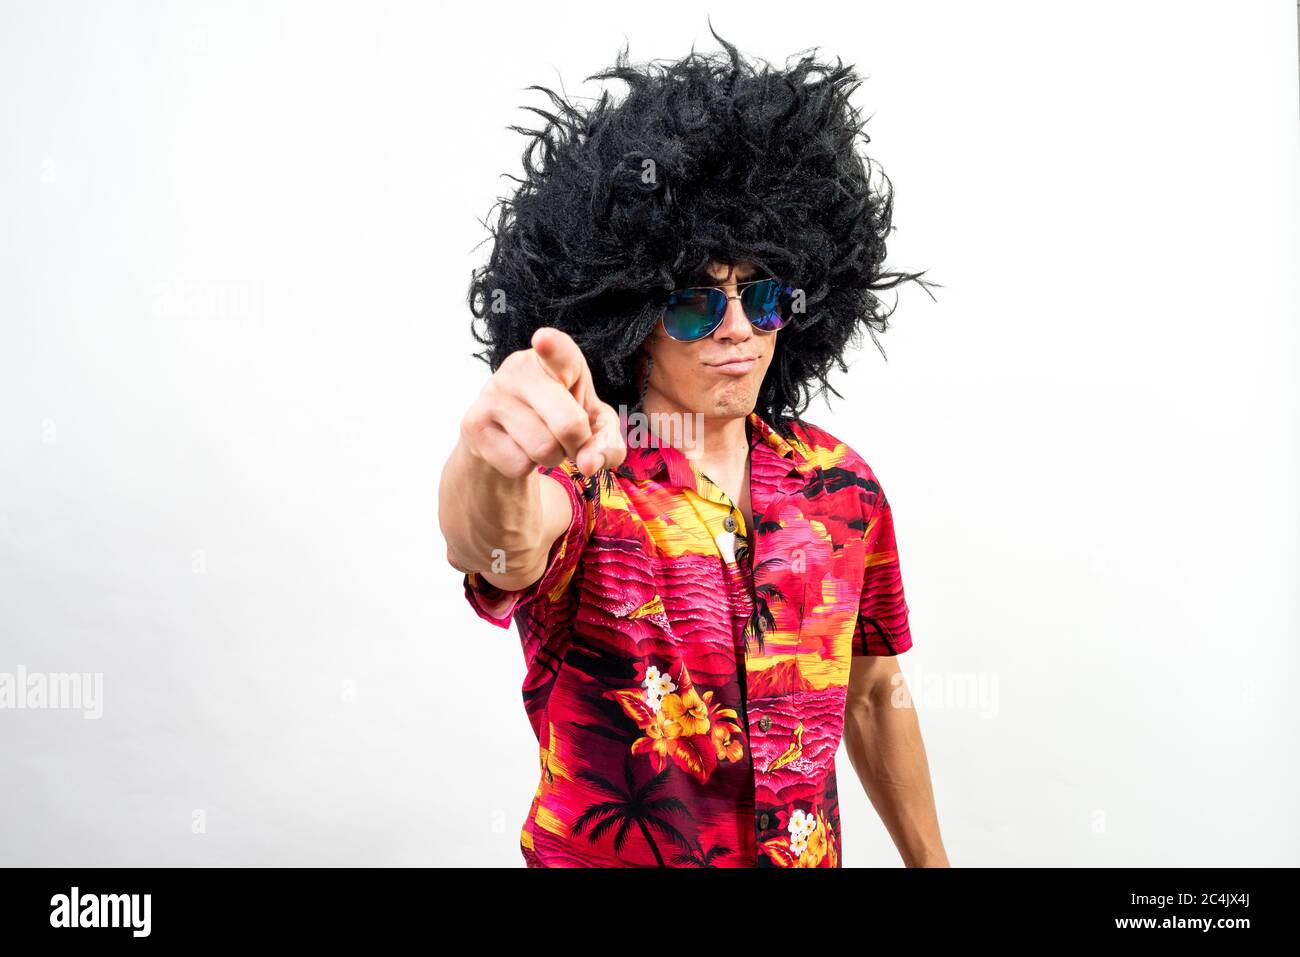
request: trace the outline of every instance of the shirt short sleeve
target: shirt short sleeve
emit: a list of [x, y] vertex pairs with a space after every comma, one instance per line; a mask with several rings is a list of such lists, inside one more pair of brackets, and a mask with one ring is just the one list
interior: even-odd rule
[[852, 655], [896, 655], [910, 648], [912, 644], [909, 623], [909, 612], [903, 587], [892, 510], [883, 492], [878, 489], [865, 533], [865, 571], [858, 618], [855, 628]]
[[464, 575], [464, 594], [474, 610], [482, 619], [508, 629], [514, 616], [527, 605], [542, 597], [557, 605], [562, 603], [584, 547], [592, 531], [599, 502], [598, 491], [594, 484], [598, 477], [586, 478], [571, 461], [566, 459], [557, 467], [538, 466], [538, 471], [561, 483], [568, 494], [571, 512], [568, 528], [552, 545], [546, 568], [539, 579], [525, 588], [512, 590], [501, 589], [472, 571]]

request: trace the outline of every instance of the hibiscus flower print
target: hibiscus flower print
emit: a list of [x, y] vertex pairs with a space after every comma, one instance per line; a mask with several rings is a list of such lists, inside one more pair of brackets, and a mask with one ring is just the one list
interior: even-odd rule
[[653, 665], [647, 667], [640, 689], [622, 689], [606, 692], [605, 696], [615, 700], [644, 733], [631, 744], [631, 754], [647, 754], [656, 773], [674, 765], [696, 778], [703, 785], [721, 762], [737, 762], [744, 756], [744, 741], [736, 710], [714, 700], [714, 690], [696, 691], [685, 665], [681, 664], [677, 679]]

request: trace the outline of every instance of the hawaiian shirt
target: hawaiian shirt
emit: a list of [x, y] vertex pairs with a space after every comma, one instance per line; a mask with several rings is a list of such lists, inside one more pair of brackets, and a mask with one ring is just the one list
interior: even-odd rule
[[465, 595], [479, 616], [504, 628], [515, 622], [527, 666], [522, 688], [525, 710], [538, 740], [540, 779], [519, 840], [529, 867], [841, 867], [842, 852], [835, 758], [842, 737], [851, 656], [899, 654], [912, 646], [890, 505], [868, 464], [844, 443], [812, 424], [795, 424], [789, 441], [754, 413], [749, 414], [751, 516], [747, 516], [677, 447], [631, 446], [622, 465], [585, 478], [570, 461], [540, 471], [563, 483], [573, 508], [569, 529], [554, 543], [542, 578], [526, 589], [503, 591], [474, 573], [465, 574]]

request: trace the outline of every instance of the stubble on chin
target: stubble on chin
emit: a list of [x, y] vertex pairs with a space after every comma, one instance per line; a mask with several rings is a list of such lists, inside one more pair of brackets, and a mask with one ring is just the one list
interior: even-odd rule
[[743, 417], [753, 411], [757, 397], [757, 383], [746, 380], [729, 384], [714, 394], [710, 416], [714, 418], [725, 419]]

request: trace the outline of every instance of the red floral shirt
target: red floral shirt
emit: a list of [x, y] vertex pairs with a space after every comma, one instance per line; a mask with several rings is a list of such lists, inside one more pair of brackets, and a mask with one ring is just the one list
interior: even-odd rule
[[620, 467], [585, 479], [570, 462], [539, 470], [564, 484], [574, 510], [568, 532], [557, 540], [542, 578], [524, 590], [505, 591], [469, 572], [464, 592], [479, 616], [504, 628], [516, 622], [526, 661], [523, 702], [539, 743], [540, 781], [520, 835], [527, 866], [840, 867], [842, 856], [835, 758], [841, 740], [851, 655], [897, 655], [912, 646], [890, 506], [870, 467], [853, 450], [817, 426], [795, 425], [796, 438], [788, 442], [752, 413], [746, 426], [751, 440], [751, 521], [679, 449], [634, 446]]

